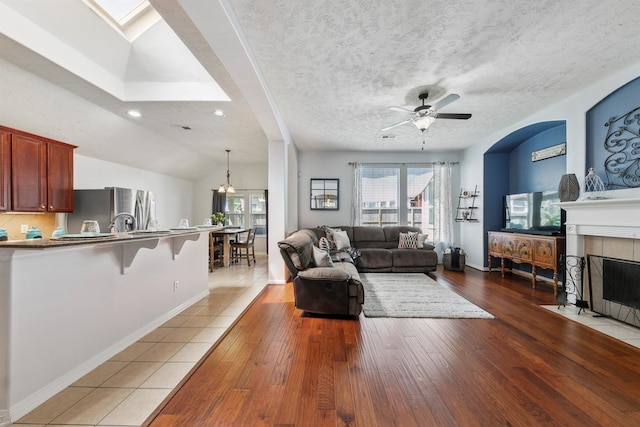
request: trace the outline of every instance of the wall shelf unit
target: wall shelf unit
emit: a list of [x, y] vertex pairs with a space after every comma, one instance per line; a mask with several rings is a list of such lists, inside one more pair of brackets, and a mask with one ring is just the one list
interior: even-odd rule
[[476, 199], [479, 195], [477, 185], [476, 185], [473, 191], [468, 191], [461, 188], [458, 200], [458, 205], [456, 211], [455, 221], [460, 222], [478, 222], [478, 219], [476, 217], [476, 209], [478, 208], [476, 205]]

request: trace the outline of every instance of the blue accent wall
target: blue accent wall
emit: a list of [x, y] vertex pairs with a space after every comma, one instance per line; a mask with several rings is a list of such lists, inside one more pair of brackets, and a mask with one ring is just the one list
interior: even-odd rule
[[[597, 175], [602, 179], [607, 189], [613, 190], [617, 189], [632, 188], [638, 186], [640, 182], [630, 183], [625, 183], [620, 180], [619, 174], [612, 170], [607, 171], [604, 164], [610, 156], [616, 159], [616, 166], [624, 168], [630, 167], [633, 175], [638, 166], [638, 152], [633, 153], [629, 150], [624, 150], [620, 144], [608, 150], [604, 147], [608, 132], [617, 131], [622, 127], [627, 128], [615, 138], [625, 139], [634, 138], [637, 145], [637, 137], [640, 133], [640, 119], [631, 117], [625, 123], [623, 119], [615, 120], [640, 107], [640, 77], [631, 81], [613, 92], [595, 105], [586, 113], [586, 162], [584, 174], [586, 175], [589, 167], [593, 167]], [[610, 120], [615, 122], [610, 126], [605, 126]], [[618, 153], [627, 151], [627, 156]]]
[[564, 155], [533, 162], [531, 158], [532, 152], [566, 142], [566, 124], [542, 132], [524, 141], [511, 152], [509, 158], [510, 171], [509, 180], [509, 194], [539, 191], [550, 191], [557, 190], [560, 179], [565, 172], [566, 164]]
[[533, 124], [513, 132], [494, 144], [484, 155], [484, 181], [483, 218], [485, 257], [486, 263], [487, 231], [499, 230], [503, 225], [503, 197], [507, 194], [538, 191], [551, 191], [557, 189], [561, 177], [566, 171], [566, 161], [564, 155], [534, 162], [531, 161], [531, 152], [557, 145], [566, 142], [566, 121], [553, 121]]

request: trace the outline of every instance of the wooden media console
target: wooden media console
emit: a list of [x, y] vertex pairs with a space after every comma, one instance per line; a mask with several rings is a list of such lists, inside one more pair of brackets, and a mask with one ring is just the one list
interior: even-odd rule
[[[492, 257], [500, 258], [500, 266], [502, 277], [504, 277], [505, 267], [505, 258], [514, 263], [523, 263], [532, 265], [532, 284], [534, 289], [536, 284], [536, 267], [553, 270], [553, 283], [554, 295], [557, 295], [558, 287], [558, 273], [561, 266], [561, 257], [565, 252], [565, 236], [550, 236], [488, 231], [488, 267], [491, 274], [492, 262]], [[518, 274], [517, 270], [511, 269], [512, 273]]]

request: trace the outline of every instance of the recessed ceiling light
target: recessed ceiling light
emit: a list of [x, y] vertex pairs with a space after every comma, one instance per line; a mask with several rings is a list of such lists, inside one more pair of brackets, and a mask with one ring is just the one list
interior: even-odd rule
[[142, 115], [139, 111], [134, 110], [130, 110], [127, 112], [130, 116], [138, 118], [143, 116]]
[[213, 114], [217, 116], [221, 116], [220, 117], [224, 116], [224, 112], [221, 110], [215, 110]]

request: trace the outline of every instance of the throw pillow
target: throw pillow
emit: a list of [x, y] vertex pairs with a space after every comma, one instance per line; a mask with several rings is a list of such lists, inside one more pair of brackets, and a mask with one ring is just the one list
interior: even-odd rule
[[333, 263], [331, 259], [330, 254], [326, 251], [319, 248], [313, 245], [313, 257], [314, 263], [316, 267], [333, 267]]
[[417, 248], [424, 248], [424, 243], [428, 237], [428, 234], [418, 234]]
[[325, 236], [329, 243], [330, 251], [333, 251], [338, 250], [333, 237], [334, 233], [338, 231], [342, 231], [341, 229], [337, 228], [336, 229], [325, 226]]
[[330, 250], [330, 244], [327, 238], [325, 237], [321, 237], [318, 242], [318, 247], [323, 250], [329, 252]]
[[351, 245], [346, 231], [338, 230], [340, 231], [335, 231], [332, 233], [334, 242], [335, 242], [336, 248], [337, 250], [341, 250], [350, 247]]
[[399, 233], [399, 241], [398, 248], [417, 249], [418, 234], [415, 234], [403, 233]]
[[416, 232], [408, 231], [408, 234], [411, 235], [417, 235], [417, 248], [424, 248], [424, 243], [428, 237], [428, 234], [423, 234]]

